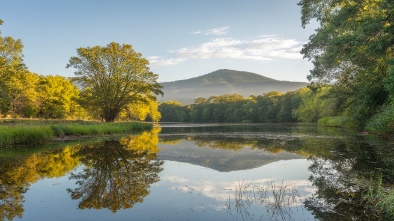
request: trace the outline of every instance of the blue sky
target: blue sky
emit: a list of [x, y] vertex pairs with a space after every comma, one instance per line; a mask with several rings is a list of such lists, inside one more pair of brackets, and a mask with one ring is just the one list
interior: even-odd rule
[[159, 82], [164, 82], [192, 78], [220, 69], [230, 69], [253, 72], [279, 80], [305, 81], [312, 66], [299, 52], [316, 27], [310, 26], [305, 29], [301, 28], [300, 9], [297, 5], [298, 0], [139, 0], [51, 0], [0, 0], [0, 18], [5, 22], [0, 28], [2, 35], [20, 39], [24, 45], [24, 60], [30, 71], [45, 75], [74, 76], [73, 70], [65, 68], [70, 58], [76, 55], [76, 48], [100, 45], [105, 46], [111, 42], [131, 44], [135, 51], [139, 52], [150, 61], [150, 69], [159, 76]]

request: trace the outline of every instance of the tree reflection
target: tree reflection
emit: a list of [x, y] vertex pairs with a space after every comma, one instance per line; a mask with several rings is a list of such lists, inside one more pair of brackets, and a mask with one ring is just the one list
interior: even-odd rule
[[0, 163], [0, 220], [6, 219], [11, 220], [17, 216], [22, 217], [24, 211], [23, 204], [24, 194], [30, 185], [38, 181], [39, 179], [49, 177], [57, 177], [64, 176], [69, 171], [76, 167], [79, 163], [78, 159], [72, 158], [71, 155], [79, 147], [64, 147], [66, 148], [33, 154], [27, 157], [19, 157], [12, 159], [5, 160]]
[[75, 179], [78, 187], [74, 189], [68, 189], [72, 199], [81, 199], [79, 206], [80, 209], [92, 208], [96, 209], [107, 208], [114, 212], [120, 209], [132, 208], [135, 203], [141, 203], [146, 196], [149, 195], [149, 188], [151, 184], [159, 181], [158, 173], [162, 171], [162, 167], [163, 161], [156, 158], [158, 137], [157, 136], [157, 130], [150, 133], [146, 132], [136, 137], [130, 137], [121, 139], [121, 141], [106, 141], [85, 147], [80, 149], [75, 155], [85, 165], [82, 171], [71, 175], [70, 179]]
[[[374, 179], [375, 175], [382, 174], [390, 182], [393, 178], [392, 174], [393, 162], [387, 159], [392, 159], [393, 155], [390, 151], [384, 150], [382, 146], [373, 146], [365, 142], [361, 142], [356, 145], [353, 143], [339, 142], [331, 149], [332, 154], [328, 157], [313, 157], [309, 159], [313, 162], [309, 168], [312, 173], [310, 179], [314, 185], [318, 188], [315, 194], [304, 202], [306, 208], [312, 212], [318, 220], [379, 220], [379, 216], [378, 211], [374, 211], [363, 199], [363, 196], [367, 190], [370, 179]], [[385, 153], [385, 155], [378, 154]]]
[[12, 162], [8, 162], [1, 167], [0, 176], [0, 220], [6, 219], [11, 220], [16, 216], [21, 217], [24, 211], [22, 203], [23, 203], [23, 193], [26, 192], [28, 185], [29, 184], [20, 179], [22, 177], [15, 177], [15, 174], [12, 169], [16, 167], [20, 168], [20, 161], [16, 161]]

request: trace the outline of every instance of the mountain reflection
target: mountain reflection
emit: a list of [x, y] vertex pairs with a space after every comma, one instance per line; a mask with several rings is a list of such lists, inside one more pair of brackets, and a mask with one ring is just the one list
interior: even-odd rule
[[145, 132], [141, 135], [136, 137], [123, 138], [119, 141], [105, 141], [79, 149], [74, 155], [75, 158], [79, 158], [84, 165], [81, 172], [71, 174], [70, 179], [75, 179], [78, 187], [74, 189], [68, 189], [72, 199], [76, 200], [80, 199], [78, 207], [81, 209], [92, 208], [96, 209], [107, 208], [114, 212], [120, 209], [132, 208], [135, 203], [142, 203], [144, 198], [150, 193], [149, 189], [150, 185], [159, 181], [159, 174], [162, 170], [163, 161], [156, 158], [156, 152], [158, 151], [157, 142], [157, 130], [156, 133], [151, 133]]
[[[195, 136], [191, 135], [183, 136], [166, 136], [165, 134], [160, 136], [160, 146], [162, 150], [158, 155], [160, 159], [173, 161], [184, 162], [209, 168], [223, 172], [246, 170], [260, 167], [267, 164], [282, 160], [301, 159], [305, 157], [295, 153], [287, 152], [288, 145], [284, 142], [276, 139], [266, 140], [251, 139], [221, 136], [203, 136], [199, 135]], [[176, 143], [177, 148], [172, 148], [172, 143]]]

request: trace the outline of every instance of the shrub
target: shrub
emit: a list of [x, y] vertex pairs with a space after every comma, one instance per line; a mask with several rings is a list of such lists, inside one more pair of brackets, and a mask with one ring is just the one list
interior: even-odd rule
[[345, 117], [341, 116], [337, 116], [339, 117], [325, 117], [318, 120], [318, 124], [319, 126], [334, 127], [348, 127], [349, 125], [349, 119]]
[[366, 126], [366, 130], [369, 131], [377, 133], [386, 133], [384, 134], [394, 133], [394, 104], [390, 104], [382, 108], [382, 109], [379, 113], [375, 115], [368, 121]]

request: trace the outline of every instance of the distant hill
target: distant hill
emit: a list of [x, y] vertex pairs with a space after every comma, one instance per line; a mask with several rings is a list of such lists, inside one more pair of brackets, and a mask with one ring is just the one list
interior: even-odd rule
[[227, 94], [232, 94], [236, 93], [245, 97], [252, 95], [260, 95], [272, 91], [284, 92], [293, 91], [308, 85], [306, 82], [299, 82], [281, 81], [273, 79], [257, 74], [249, 72], [221, 69], [205, 75], [185, 80], [180, 80], [172, 82], [159, 83], [163, 86], [164, 97], [159, 96], [158, 99], [161, 102], [171, 100], [175, 100], [180, 102], [183, 104], [189, 104], [194, 103], [194, 99], [201, 97], [207, 98], [213, 95], [217, 96]]

